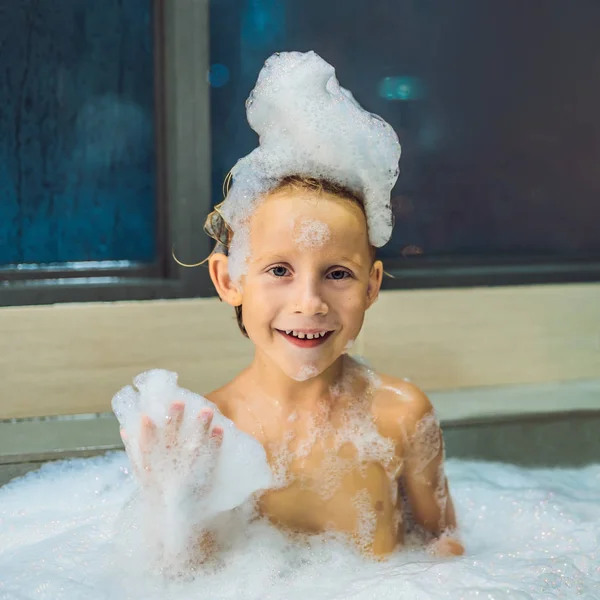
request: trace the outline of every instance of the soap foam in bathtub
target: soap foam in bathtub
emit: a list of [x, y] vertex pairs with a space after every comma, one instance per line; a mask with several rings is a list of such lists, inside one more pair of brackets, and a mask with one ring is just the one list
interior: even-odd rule
[[[294, 541], [263, 520], [252, 521], [237, 541], [221, 555], [219, 562], [200, 566], [193, 580], [165, 580], [157, 569], [136, 569], [114, 546], [124, 533], [117, 517], [135, 487], [122, 452], [106, 456], [46, 464], [42, 470], [0, 488], [0, 600], [189, 600], [199, 598], [249, 600], [374, 600], [551, 600], [598, 600], [600, 587], [600, 464], [578, 469], [533, 469], [475, 461], [448, 460], [447, 467], [468, 554], [451, 560], [439, 560], [418, 551], [399, 551], [384, 561], [368, 560], [332, 536], [312, 536], [305, 541]], [[140, 545], [131, 547], [130, 552], [137, 555], [147, 542], [144, 538]]]

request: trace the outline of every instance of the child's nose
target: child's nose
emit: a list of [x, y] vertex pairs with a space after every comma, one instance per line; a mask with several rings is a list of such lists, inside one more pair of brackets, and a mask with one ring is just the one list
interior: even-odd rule
[[302, 284], [295, 299], [295, 312], [299, 314], [303, 314], [311, 316], [316, 315], [324, 315], [328, 313], [328, 306], [323, 296], [322, 291], [319, 285], [312, 281], [307, 281]]

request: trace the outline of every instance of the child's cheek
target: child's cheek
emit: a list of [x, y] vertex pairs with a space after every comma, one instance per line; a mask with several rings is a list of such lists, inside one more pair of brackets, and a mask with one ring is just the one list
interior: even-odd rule
[[342, 321], [347, 334], [353, 336], [358, 335], [364, 318], [365, 310], [365, 303], [356, 289], [353, 293], [349, 292], [338, 298], [337, 305], [335, 309]]
[[260, 315], [262, 320], [269, 320], [284, 309], [289, 302], [287, 286], [283, 285], [275, 280], [275, 284], [271, 281], [264, 281], [254, 286], [250, 289], [248, 294], [254, 310]]
[[346, 313], [351, 314], [361, 314], [365, 312], [367, 307], [367, 295], [363, 285], [359, 286], [357, 285], [348, 290], [341, 298], [340, 304]]

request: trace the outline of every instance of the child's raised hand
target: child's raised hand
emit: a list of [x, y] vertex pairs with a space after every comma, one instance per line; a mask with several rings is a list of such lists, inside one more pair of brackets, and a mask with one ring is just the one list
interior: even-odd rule
[[263, 446], [249, 434], [237, 428], [233, 422], [220, 412], [218, 406], [206, 398], [179, 387], [176, 373], [162, 370], [151, 370], [136, 376], [132, 386], [125, 386], [112, 398], [112, 407], [122, 429], [122, 437], [143, 497], [151, 501], [154, 507], [157, 500], [165, 507], [181, 506], [208, 517], [239, 507], [257, 492], [272, 487], [273, 475]]
[[212, 428], [213, 412], [209, 407], [200, 410], [191, 429], [186, 427], [185, 434], [182, 427], [185, 406], [184, 402], [174, 402], [170, 405], [166, 425], [160, 429], [148, 415], [142, 415], [139, 437], [136, 447], [132, 447], [132, 441], [125, 430], [121, 428], [121, 436], [135, 473], [144, 490], [162, 492], [169, 483], [177, 482], [191, 488], [196, 493], [202, 495], [209, 491], [223, 439], [223, 428], [216, 426]]

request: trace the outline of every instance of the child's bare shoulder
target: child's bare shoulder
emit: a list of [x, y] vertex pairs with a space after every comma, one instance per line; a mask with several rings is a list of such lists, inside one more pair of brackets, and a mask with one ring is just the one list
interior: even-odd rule
[[214, 403], [222, 414], [228, 418], [234, 420], [235, 408], [239, 403], [240, 392], [235, 380], [234, 380], [221, 387], [205, 395], [205, 396], [209, 401]]
[[214, 403], [223, 415], [235, 423], [238, 428], [258, 438], [261, 424], [257, 422], [253, 411], [248, 409], [248, 399], [244, 391], [246, 387], [240, 375], [234, 379], [220, 388], [216, 389], [205, 396], [208, 400]]
[[412, 433], [421, 419], [425, 416], [433, 412], [433, 407], [427, 395], [415, 385], [404, 379], [383, 375], [378, 375], [379, 384], [376, 389], [373, 399], [372, 409], [374, 417], [382, 434], [394, 438]]

